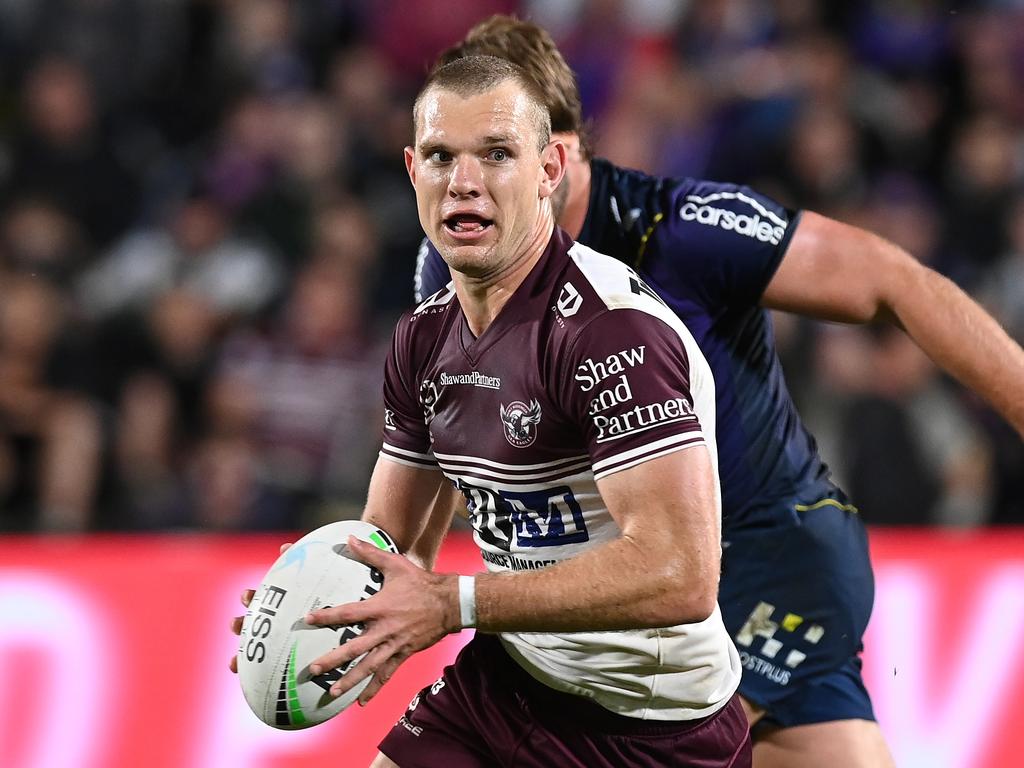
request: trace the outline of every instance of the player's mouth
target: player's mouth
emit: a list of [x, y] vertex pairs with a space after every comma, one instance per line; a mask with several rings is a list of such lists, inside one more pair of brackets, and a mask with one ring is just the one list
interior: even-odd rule
[[445, 231], [454, 238], [461, 240], [474, 240], [483, 236], [493, 225], [494, 221], [472, 213], [457, 213], [445, 218], [443, 224]]

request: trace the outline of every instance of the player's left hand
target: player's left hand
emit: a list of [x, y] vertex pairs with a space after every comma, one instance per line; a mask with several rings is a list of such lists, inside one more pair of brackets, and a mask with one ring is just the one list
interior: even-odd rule
[[351, 536], [347, 543], [350, 550], [361, 561], [384, 574], [384, 585], [379, 593], [365, 600], [313, 611], [306, 618], [307, 623], [315, 625], [347, 625], [360, 623], [366, 626], [362, 634], [312, 662], [309, 671], [315, 675], [325, 670], [340, 667], [363, 654], [368, 654], [331, 687], [331, 694], [338, 697], [372, 674], [372, 679], [358, 699], [364, 706], [390, 678], [401, 664], [415, 652], [429, 647], [448, 634], [461, 630], [457, 575], [432, 573], [419, 567], [403, 556], [387, 552]]
[[[230, 626], [232, 633], [240, 636], [244, 619], [244, 616], [236, 616], [231, 619]], [[250, 588], [243, 591], [240, 599], [243, 607], [248, 608], [256, 592]], [[230, 671], [237, 674], [238, 670], [237, 663], [237, 653], [230, 658], [229, 665]], [[279, 551], [282, 555], [291, 545], [290, 541], [281, 545]]]

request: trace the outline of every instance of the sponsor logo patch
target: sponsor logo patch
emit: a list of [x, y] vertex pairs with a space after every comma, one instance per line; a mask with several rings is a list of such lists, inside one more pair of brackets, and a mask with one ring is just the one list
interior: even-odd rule
[[581, 391], [590, 392], [598, 384], [611, 376], [620, 374], [627, 370], [644, 364], [646, 345], [642, 345], [617, 352], [602, 360], [597, 361], [592, 358], [587, 358], [577, 367], [574, 378], [579, 384]]
[[454, 284], [450, 284], [426, 299], [414, 310], [411, 319], [415, 319], [416, 316], [426, 313], [433, 313], [434, 309], [438, 311], [449, 303], [455, 296]]
[[484, 375], [477, 371], [472, 372], [463, 374], [452, 374], [441, 372], [439, 379], [440, 386], [457, 385], [470, 385], [483, 388], [496, 390], [501, 388], [501, 378]]
[[664, 402], [647, 405], [638, 405], [627, 411], [613, 415], [593, 415], [593, 421], [598, 430], [596, 442], [600, 443], [614, 440], [659, 426], [677, 422], [690, 421], [696, 419], [690, 404], [685, 398], [677, 397]]
[[563, 317], [568, 318], [576, 314], [579, 310], [583, 302], [583, 298], [576, 288], [570, 282], [566, 282], [563, 287], [560, 293], [556, 304], [558, 311]]
[[[704, 198], [694, 195], [687, 196], [686, 201], [680, 209], [679, 214], [683, 220], [696, 222], [708, 226], [716, 227], [774, 245], [779, 245], [786, 229], [786, 222], [749, 196], [738, 193], [721, 193]], [[742, 214], [730, 209], [711, 205], [718, 200], [737, 200], [749, 206], [752, 210], [752, 214]]]
[[[809, 651], [809, 646], [817, 645], [825, 634], [824, 628], [815, 623], [806, 624], [803, 617], [792, 613], [785, 614], [780, 621], [773, 621], [775, 606], [761, 600], [751, 613], [735, 637], [735, 642], [739, 648], [744, 667], [782, 685], [788, 684], [791, 670], [796, 668], [806, 659], [807, 653], [792, 646], [801, 645]], [[753, 649], [757, 637], [764, 638], [759, 652]]]

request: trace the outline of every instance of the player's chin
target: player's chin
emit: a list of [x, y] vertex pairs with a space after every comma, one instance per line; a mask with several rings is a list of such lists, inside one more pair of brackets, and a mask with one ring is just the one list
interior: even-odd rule
[[442, 256], [451, 268], [470, 277], [484, 277], [489, 273], [491, 260], [490, 255], [493, 249], [491, 245], [477, 244], [470, 245], [464, 244], [445, 244], [448, 246], [442, 249]]

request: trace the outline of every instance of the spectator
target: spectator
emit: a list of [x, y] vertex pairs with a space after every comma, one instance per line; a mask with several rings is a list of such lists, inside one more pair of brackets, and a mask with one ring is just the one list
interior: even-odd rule
[[[235, 397], [214, 396], [212, 423], [227, 426], [207, 442], [209, 453], [202, 462], [208, 477], [249, 476], [247, 497], [264, 503], [237, 506], [238, 519], [221, 522], [232, 527], [262, 527], [283, 511], [286, 517], [273, 519], [278, 525], [307, 526], [315, 522], [318, 507], [325, 499], [348, 506], [350, 513], [357, 514], [365, 493], [365, 483], [379, 447], [376, 437], [382, 415], [379, 400], [382, 348], [367, 328], [363, 297], [365, 290], [358, 270], [326, 262], [314, 262], [300, 273], [285, 304], [280, 322], [266, 336], [245, 329], [226, 342], [214, 387], [216, 392], [235, 391]], [[245, 444], [229, 438], [247, 432], [251, 443]], [[212, 481], [202, 488], [214, 493], [224, 486]], [[258, 472], [251, 469], [254, 454], [259, 465]], [[258, 476], [258, 488], [251, 480]]]
[[131, 222], [137, 209], [138, 180], [119, 158], [109, 132], [102, 125], [91, 83], [84, 68], [70, 60], [50, 56], [41, 60], [31, 69], [23, 88], [24, 122], [13, 144], [13, 162], [5, 194], [7, 199], [29, 195], [53, 201], [70, 214], [97, 247], [106, 245]]
[[282, 273], [276, 257], [262, 245], [237, 236], [231, 230], [231, 222], [222, 206], [207, 194], [198, 193], [184, 201], [173, 214], [167, 228], [144, 228], [130, 232], [82, 278], [79, 288], [79, 299], [92, 316], [101, 317], [124, 311], [143, 311], [162, 293], [180, 287], [201, 296], [219, 316], [226, 317], [252, 317], [267, 307], [281, 287]]
[[101, 427], [97, 410], [86, 394], [88, 387], [89, 355], [80, 341], [72, 335], [58, 290], [40, 279], [16, 273], [0, 274], [0, 530], [82, 531], [93, 524], [93, 505], [98, 486], [101, 457]]

